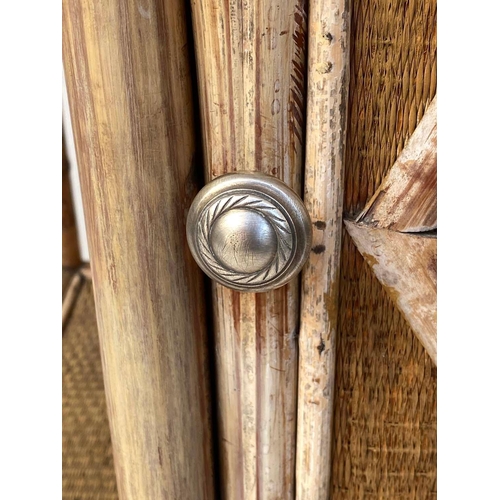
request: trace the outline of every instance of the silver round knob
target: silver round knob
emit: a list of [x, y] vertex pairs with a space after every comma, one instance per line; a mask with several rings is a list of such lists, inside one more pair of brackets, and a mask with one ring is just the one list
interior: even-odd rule
[[265, 292], [283, 285], [299, 273], [309, 255], [311, 244], [311, 220], [300, 198], [284, 183], [274, 177], [259, 173], [234, 173], [221, 176], [209, 183], [198, 193], [191, 206], [187, 221], [187, 236], [190, 249], [197, 263], [208, 276], [227, 287], [241, 291], [254, 292]]

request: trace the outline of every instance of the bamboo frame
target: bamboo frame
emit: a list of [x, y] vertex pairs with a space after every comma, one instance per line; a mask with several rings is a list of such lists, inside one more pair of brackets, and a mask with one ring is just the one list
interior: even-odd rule
[[190, 255], [185, 235], [185, 222], [188, 209], [196, 191], [194, 162], [195, 148], [191, 85], [188, 62], [185, 6], [181, 0], [153, 1], [147, 5], [125, 0], [63, 0], [63, 43], [66, 78], [81, 180], [90, 251], [106, 393], [120, 500], [183, 499], [189, 500], [214, 499], [214, 489], [203, 281], [201, 273]]
[[75, 217], [73, 203], [69, 173], [69, 162], [66, 154], [65, 143], [63, 133], [62, 152], [62, 267], [77, 268], [81, 263], [81, 258], [79, 249], [78, 234]]
[[[259, 171], [279, 177], [297, 192], [301, 192], [302, 148], [304, 129], [305, 36], [306, 24], [304, 2], [300, 0], [287, 0], [277, 3], [271, 0], [246, 3], [217, 0], [192, 0], [195, 45], [198, 70], [205, 163], [205, 176], [208, 181], [226, 172], [241, 171]], [[299, 318], [298, 278], [283, 287], [264, 294], [237, 293], [214, 283], [213, 290], [218, 403], [219, 445], [221, 461], [222, 497], [226, 499], [294, 499], [297, 368], [297, 339]]]
[[313, 242], [312, 253], [302, 272], [301, 313], [300, 322], [296, 484], [296, 500], [326, 500], [330, 498], [332, 459], [334, 385], [338, 306], [339, 274], [341, 246], [344, 181], [344, 155], [346, 135], [349, 68], [350, 8], [347, 0], [326, 1], [312, 0], [309, 5], [307, 130], [304, 201], [313, 223]]

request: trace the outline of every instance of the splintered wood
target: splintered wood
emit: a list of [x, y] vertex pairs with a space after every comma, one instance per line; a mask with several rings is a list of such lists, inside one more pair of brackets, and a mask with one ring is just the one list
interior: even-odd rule
[[302, 281], [299, 351], [296, 492], [296, 500], [328, 500], [330, 494], [332, 465], [334, 384], [338, 307], [339, 274], [341, 247], [343, 198], [344, 194], [344, 156], [346, 135], [349, 64], [350, 9], [347, 1], [310, 0], [309, 6], [307, 129], [304, 192], [304, 202], [313, 222], [313, 239], [311, 255], [303, 270]]
[[435, 97], [400, 155], [381, 185], [356, 221], [366, 223], [378, 228], [385, 228], [403, 232], [418, 232], [429, 231], [437, 228], [437, 98]]

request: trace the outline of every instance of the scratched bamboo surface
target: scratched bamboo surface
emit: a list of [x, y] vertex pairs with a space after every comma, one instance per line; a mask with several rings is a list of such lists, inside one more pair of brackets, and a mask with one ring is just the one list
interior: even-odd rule
[[308, 81], [306, 151], [304, 181], [304, 202], [313, 222], [312, 251], [302, 273], [301, 312], [299, 342], [296, 492], [296, 500], [329, 500], [331, 489], [334, 385], [338, 306], [339, 274], [341, 249], [343, 192], [344, 184], [344, 158], [346, 134], [349, 75], [350, 3], [343, 0], [310, 0], [309, 5], [308, 48]]
[[184, 499], [189, 500], [210, 500], [214, 498], [213, 465], [206, 348], [205, 299], [202, 275], [190, 255], [185, 234], [187, 211], [196, 192], [194, 123], [187, 41], [185, 4], [180, 0], [154, 0], [144, 5], [130, 0], [63, 0], [63, 43], [66, 78], [81, 181], [90, 252], [107, 402], [120, 500]]
[[[242, 170], [263, 172], [279, 177], [301, 195], [304, 126], [305, 38], [306, 21], [303, 0], [240, 2], [220, 0], [192, 0], [195, 48], [198, 71], [206, 181], [227, 172]], [[223, 499], [230, 500], [285, 500], [294, 498], [298, 316], [298, 278], [286, 286], [265, 294], [238, 293], [217, 285], [213, 286], [220, 466]]]
[[[342, 246], [339, 329], [335, 384], [334, 441], [332, 500], [371, 498], [436, 499], [436, 384], [437, 370], [422, 346], [344, 230]], [[436, 2], [432, 0], [384, 0], [377, 2], [354, 0], [352, 6], [349, 120], [346, 154], [346, 176], [344, 208], [348, 217], [353, 218], [362, 210], [396, 160], [436, 92]]]

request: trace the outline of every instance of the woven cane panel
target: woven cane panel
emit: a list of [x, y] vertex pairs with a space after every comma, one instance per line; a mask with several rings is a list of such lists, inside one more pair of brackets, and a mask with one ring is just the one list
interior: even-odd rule
[[107, 417], [97, 328], [91, 282], [87, 281], [82, 288], [63, 334], [63, 460], [62, 477], [63, 487], [62, 496], [63, 500], [118, 500], [112, 453], [110, 434]]
[[[333, 499], [436, 499], [436, 368], [361, 256], [344, 230], [341, 277], [339, 334], [337, 348], [333, 483]], [[436, 92], [436, 1], [370, 0], [353, 0], [351, 51], [350, 120], [347, 137], [345, 210], [347, 217], [357, 214], [364, 206], [398, 156]]]

